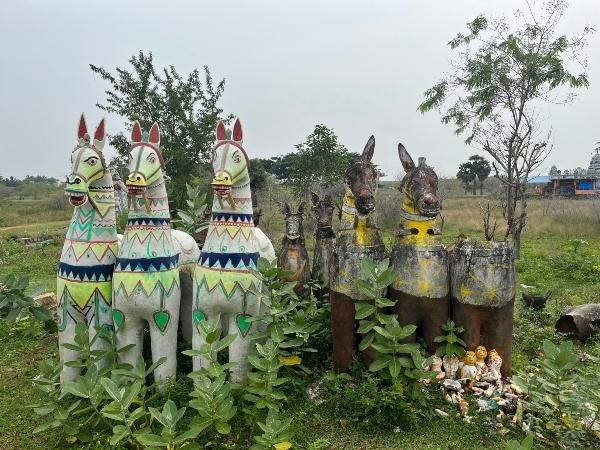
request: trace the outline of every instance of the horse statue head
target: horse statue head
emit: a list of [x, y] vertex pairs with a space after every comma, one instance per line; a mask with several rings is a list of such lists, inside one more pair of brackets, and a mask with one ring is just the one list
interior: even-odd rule
[[334, 206], [331, 194], [325, 194], [321, 199], [318, 194], [311, 192], [311, 197], [315, 214], [315, 217], [317, 229], [329, 229], [332, 227], [332, 223], [334, 210]]
[[227, 136], [227, 132], [223, 120], [218, 123], [216, 131], [216, 143], [212, 157], [212, 161], [214, 176], [211, 185], [218, 201], [222, 208], [224, 199], [227, 201], [232, 210], [238, 209], [235, 192], [241, 188], [245, 188], [249, 189], [250, 178], [249, 177], [249, 159], [245, 150], [242, 145], [243, 139], [243, 132], [240, 120], [236, 117], [230, 139]]
[[286, 233], [285, 238], [293, 243], [297, 242], [302, 244], [304, 240], [303, 219], [305, 203], [304, 202], [300, 203], [296, 212], [294, 213], [289, 203], [285, 202], [282, 211], [285, 216], [286, 228]]
[[424, 157], [418, 157], [418, 165], [415, 165], [411, 157], [403, 145], [399, 142], [398, 147], [399, 158], [406, 173], [401, 182], [399, 189], [404, 195], [404, 201], [402, 208], [405, 213], [432, 218], [438, 216], [440, 209], [440, 203], [437, 195], [438, 185], [438, 178], [433, 168], [427, 165]]
[[[131, 137], [131, 147], [128, 166], [129, 170], [129, 174], [125, 183], [130, 195], [135, 197], [140, 196], [145, 197], [147, 193], [148, 188], [164, 181], [164, 177], [165, 163], [160, 148], [160, 130], [158, 125], [155, 121], [146, 136], [143, 132], [139, 122], [135, 121], [133, 125]], [[148, 203], [146, 200], [146, 205], [148, 208]]]
[[105, 119], [100, 121], [95, 131], [93, 141], [88, 133], [84, 115], [82, 114], [79, 121], [77, 132], [77, 144], [71, 155], [71, 171], [66, 180], [65, 193], [69, 198], [69, 201], [72, 206], [79, 207], [89, 202], [95, 208], [94, 200], [90, 197], [90, 186], [104, 178], [108, 171], [102, 151], [105, 143]]
[[358, 214], [364, 216], [368, 215], [374, 210], [375, 204], [375, 193], [377, 189], [378, 181], [378, 175], [371, 161], [374, 153], [375, 145], [375, 139], [372, 135], [366, 144], [361, 156], [355, 163], [346, 170], [345, 177], [346, 186], [351, 192], [354, 198], [356, 210]]

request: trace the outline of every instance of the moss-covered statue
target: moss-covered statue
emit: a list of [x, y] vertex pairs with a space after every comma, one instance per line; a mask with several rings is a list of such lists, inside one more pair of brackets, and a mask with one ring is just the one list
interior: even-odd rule
[[[437, 194], [438, 178], [433, 168], [427, 165], [424, 158], [419, 158], [418, 164], [414, 164], [413, 160], [402, 144], [398, 144], [399, 158], [406, 173], [399, 188], [403, 195], [403, 199], [400, 212], [400, 224], [391, 255], [391, 263], [399, 274], [390, 287], [390, 298], [396, 302], [394, 310], [401, 325], [421, 324], [424, 339], [430, 352], [435, 350], [435, 337], [442, 334], [441, 327], [447, 320], [449, 304], [449, 284], [447, 251], [442, 243], [441, 232], [437, 225], [440, 203]], [[414, 334], [410, 339], [415, 340]]]
[[[378, 263], [385, 258], [385, 248], [379, 230], [371, 216], [375, 206], [375, 197], [378, 181], [378, 173], [371, 162], [375, 147], [375, 138], [371, 136], [364, 149], [360, 159], [346, 170], [345, 179], [346, 189], [342, 210], [342, 215], [334, 249], [333, 262], [330, 277], [330, 294], [334, 369], [339, 372], [346, 372], [351, 366], [354, 343], [355, 323], [355, 301], [365, 301], [367, 297], [357, 286], [356, 282], [361, 276], [361, 261], [366, 258]], [[374, 352], [370, 347], [364, 351], [365, 362], [369, 364], [374, 358]]]

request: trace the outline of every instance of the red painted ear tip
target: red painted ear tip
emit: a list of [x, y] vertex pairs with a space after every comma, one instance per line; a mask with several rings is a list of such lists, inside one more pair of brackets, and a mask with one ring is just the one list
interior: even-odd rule
[[138, 121], [135, 121], [133, 124], [131, 137], [133, 142], [141, 142], [142, 138], [142, 132], [141, 127]]
[[242, 141], [243, 135], [242, 127], [241, 122], [239, 118], [236, 118], [233, 129], [232, 136], [234, 141]]
[[219, 121], [216, 131], [216, 136], [217, 140], [226, 140], [226, 130], [223, 121]]
[[158, 144], [160, 140], [160, 130], [159, 126], [157, 122], [154, 122], [152, 126], [151, 127], [149, 134], [149, 142], [152, 143]]
[[86, 125], [84, 113], [82, 113], [80, 117], [78, 127], [78, 131], [77, 135], [79, 139], [83, 138], [87, 132], [87, 125]]
[[102, 118], [97, 127], [95, 132], [94, 139], [100, 141], [104, 140], [105, 132], [105, 120], [106, 119]]

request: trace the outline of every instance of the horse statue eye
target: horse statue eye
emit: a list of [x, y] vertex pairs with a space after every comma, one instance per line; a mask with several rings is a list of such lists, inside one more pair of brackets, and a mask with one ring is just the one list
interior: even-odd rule
[[91, 158], [88, 160], [88, 164], [92, 166], [94, 166], [96, 164], [97, 160], [96, 158]]

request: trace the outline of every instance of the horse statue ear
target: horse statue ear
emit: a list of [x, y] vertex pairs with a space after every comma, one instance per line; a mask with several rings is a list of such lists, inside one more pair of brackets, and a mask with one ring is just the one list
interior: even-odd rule
[[282, 210], [283, 214], [287, 216], [290, 215], [291, 215], [291, 208], [288, 202], [284, 202], [284, 204]]
[[226, 132], [225, 124], [220, 120], [217, 125], [216, 130], [216, 140], [218, 141], [222, 141], [227, 139]]
[[94, 147], [101, 152], [105, 144], [105, 120], [106, 119], [102, 118], [99, 123], [95, 131], [93, 143]]
[[364, 162], [371, 162], [372, 158], [374, 154], [375, 146], [375, 139], [373, 135], [372, 134], [366, 144], [361, 156], [361, 160]]
[[80, 145], [82, 145], [88, 142], [89, 142], [89, 136], [85, 119], [84, 114], [82, 113], [79, 120], [77, 132], [77, 138]]
[[242, 143], [243, 141], [243, 132], [241, 122], [238, 117], [236, 118], [234, 123], [232, 135], [232, 140], [236, 142]]
[[299, 206], [298, 205], [298, 209], [297, 213], [302, 216], [304, 214], [305, 202], [301, 202]]
[[311, 191], [311, 197], [313, 205], [316, 207], [319, 201], [319, 197], [316, 193]]
[[150, 129], [148, 141], [149, 143], [153, 144], [158, 147], [160, 144], [160, 130], [159, 126], [157, 122], [154, 122], [151, 127]]
[[411, 157], [403, 145], [403, 144], [399, 143], [398, 146], [398, 152], [400, 160], [404, 169], [407, 173], [416, 167]]
[[136, 120], [133, 125], [132, 131], [131, 138], [132, 143], [141, 143], [142, 141], [142, 130], [139, 121]]

